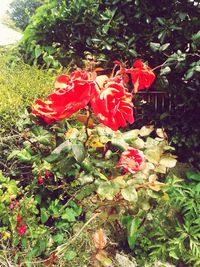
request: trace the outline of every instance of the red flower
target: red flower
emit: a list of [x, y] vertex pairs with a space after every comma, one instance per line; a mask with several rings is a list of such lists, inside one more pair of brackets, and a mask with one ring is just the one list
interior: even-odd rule
[[22, 219], [20, 215], [18, 214], [16, 219], [17, 223], [20, 223]]
[[80, 71], [72, 73], [70, 76], [62, 75], [58, 77], [55, 84], [56, 90], [55, 92], [47, 96], [48, 100], [47, 101], [37, 100], [33, 103], [32, 113], [41, 117], [44, 119], [46, 123], [49, 123], [67, 118], [79, 110], [87, 105], [90, 100], [92, 94], [95, 89], [95, 85], [93, 81], [88, 80], [90, 74]]
[[155, 77], [155, 75], [150, 67], [145, 65], [142, 61], [138, 59], [138, 60], [135, 61], [132, 68], [126, 71], [131, 74], [132, 82], [134, 86], [135, 92], [136, 92], [139, 90], [141, 90], [149, 88], [154, 81]]
[[124, 127], [126, 126], [126, 122], [127, 120], [130, 124], [134, 122], [133, 114], [133, 110], [132, 97], [131, 95], [123, 85], [114, 81], [108, 81], [104, 86], [104, 87], [95, 98], [93, 98], [91, 102], [94, 112], [100, 121], [105, 125], [109, 127], [113, 130], [116, 131], [120, 127]]
[[17, 227], [18, 233], [21, 235], [19, 236], [23, 236], [26, 232], [26, 228], [25, 224], [22, 224]]
[[44, 179], [42, 175], [40, 175], [39, 179], [39, 183], [41, 186], [44, 182]]
[[131, 147], [129, 147], [128, 150], [124, 151], [121, 155], [120, 159], [117, 165], [118, 167], [122, 167], [123, 168], [125, 172], [135, 173], [143, 169], [144, 168], [144, 164], [145, 160], [143, 152], [139, 150], [135, 149]]

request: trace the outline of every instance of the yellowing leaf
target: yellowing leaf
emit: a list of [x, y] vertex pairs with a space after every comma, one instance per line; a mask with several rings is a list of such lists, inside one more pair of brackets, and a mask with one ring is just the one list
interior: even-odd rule
[[150, 126], [144, 126], [140, 129], [139, 134], [141, 136], [147, 136], [154, 130], [154, 126], [152, 125], [148, 125]]
[[98, 230], [97, 230], [93, 236], [93, 242], [95, 247], [99, 250], [100, 250], [104, 249], [107, 243], [107, 237], [103, 229], [101, 228]]
[[153, 174], [149, 176], [149, 181], [150, 183], [154, 183], [158, 178], [156, 174]]
[[102, 142], [101, 143], [99, 139], [95, 137], [91, 137], [87, 142], [87, 146], [94, 148], [100, 148], [104, 147], [104, 144]]
[[156, 133], [158, 136], [159, 137], [163, 139], [166, 139], [167, 138], [167, 134], [165, 132], [162, 128], [158, 128], [157, 130], [156, 128]]
[[171, 168], [175, 167], [175, 166], [177, 162], [177, 160], [170, 155], [166, 156], [165, 156], [161, 158], [160, 163], [161, 164], [166, 167]]
[[70, 128], [66, 133], [65, 135], [66, 139], [74, 139], [79, 135], [79, 131], [75, 128]]

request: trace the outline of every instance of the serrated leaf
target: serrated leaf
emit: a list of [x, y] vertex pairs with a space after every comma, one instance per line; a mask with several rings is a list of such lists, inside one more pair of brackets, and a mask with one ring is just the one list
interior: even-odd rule
[[32, 156], [28, 151], [24, 149], [25, 150], [20, 151], [17, 155], [17, 157], [18, 157], [20, 161], [25, 162], [30, 162], [32, 160]]

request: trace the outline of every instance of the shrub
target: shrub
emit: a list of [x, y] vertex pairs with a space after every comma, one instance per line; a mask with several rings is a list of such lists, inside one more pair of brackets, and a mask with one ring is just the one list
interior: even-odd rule
[[27, 26], [29, 22], [30, 19], [35, 12], [36, 9], [41, 5], [43, 1], [41, 0], [13, 0], [10, 5], [10, 7], [9, 14], [11, 18], [15, 23], [16, 27], [20, 28], [18, 29], [24, 30]]
[[[168, 143], [165, 132], [161, 129], [154, 130], [153, 126], [144, 126], [140, 129], [119, 131], [119, 126], [126, 127], [127, 121], [133, 123], [132, 96], [126, 87], [128, 78], [127, 73], [131, 73], [131, 79], [134, 84], [135, 91], [149, 88], [155, 77], [150, 68], [138, 59], [131, 68], [127, 69], [119, 62], [114, 63], [120, 68], [116, 75], [109, 77], [102, 76], [96, 77], [95, 72], [83, 71], [76, 71], [68, 75], [61, 75], [56, 79], [54, 92], [47, 96], [47, 100], [36, 100], [33, 105], [32, 111], [37, 117], [26, 114], [17, 122], [18, 134], [18, 141], [16, 149], [7, 152], [6, 161], [0, 162], [7, 177], [0, 176], [1, 189], [0, 193], [2, 208], [0, 213], [2, 238], [9, 239], [11, 246], [16, 246], [18, 253], [17, 263], [29, 263], [33, 257], [40, 257], [40, 262], [47, 263], [56, 263], [59, 258], [69, 259], [75, 255], [67, 250], [78, 238], [83, 231], [95, 220], [98, 229], [91, 228], [94, 235], [90, 235], [90, 241], [94, 246], [91, 257], [91, 261], [101, 266], [109, 266], [112, 262], [113, 255], [107, 249], [107, 235], [101, 227], [108, 224], [108, 232], [119, 231], [120, 235], [115, 236], [114, 242], [123, 242], [133, 250], [145, 218], [152, 206], [156, 204], [155, 196], [164, 197], [165, 177], [168, 169], [176, 165], [176, 158], [170, 153], [174, 150]], [[83, 114], [74, 114], [82, 108]], [[75, 231], [76, 224], [79, 220], [79, 229]], [[76, 116], [76, 123], [71, 115]], [[49, 234], [48, 240], [45, 234]]]
[[[26, 60], [31, 63], [45, 64], [49, 66], [57, 67], [61, 64], [66, 65], [68, 61], [80, 65], [80, 57], [84, 56], [84, 51], [89, 51], [105, 62], [105, 57], [111, 62], [117, 58], [130, 61], [131, 57], [140, 57], [148, 60], [151, 66], [160, 66], [161, 70], [154, 88], [158, 90], [165, 90], [172, 94], [171, 103], [172, 109], [164, 114], [152, 113], [145, 112], [146, 124], [154, 121], [158, 125], [166, 128], [176, 148], [180, 160], [192, 162], [195, 166], [199, 168], [199, 121], [197, 117], [199, 104], [198, 76], [199, 70], [199, 57], [198, 53], [199, 39], [198, 3], [194, 1], [157, 1], [121, 1], [117, 0], [109, 1], [98, 1], [87, 0], [83, 1], [54, 1], [48, 2], [39, 8], [25, 31], [22, 49], [26, 55]], [[143, 124], [138, 122], [139, 127]]]

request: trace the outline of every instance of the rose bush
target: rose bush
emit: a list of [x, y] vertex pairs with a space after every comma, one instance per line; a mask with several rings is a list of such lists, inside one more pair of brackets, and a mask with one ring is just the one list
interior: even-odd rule
[[[122, 233], [126, 233], [129, 247], [133, 249], [144, 220], [151, 209], [152, 203], [156, 203], [158, 198], [165, 196], [165, 187], [164, 178], [168, 168], [175, 166], [176, 160], [170, 152], [174, 149], [169, 146], [166, 135], [162, 129], [155, 131], [152, 126], [145, 126], [140, 129], [124, 131], [118, 129], [134, 122], [132, 90], [128, 91], [128, 81], [130, 73], [136, 67], [128, 69], [123, 64], [115, 62], [115, 70], [111, 76], [97, 76], [95, 71], [78, 70], [68, 75], [64, 74], [57, 78], [54, 85], [54, 92], [47, 97], [48, 100], [36, 100], [33, 105], [31, 116], [23, 117], [18, 123], [20, 131], [20, 144], [19, 149], [13, 151], [8, 157], [10, 164], [16, 171], [7, 170], [15, 179], [15, 187], [10, 188], [10, 195], [0, 191], [0, 197], [3, 207], [0, 211], [0, 220], [5, 216], [4, 210], [8, 211], [8, 215], [0, 228], [2, 235], [10, 235], [10, 243], [18, 247], [19, 252], [22, 248], [26, 260], [40, 256], [44, 262], [52, 262], [64, 257], [68, 248], [91, 221], [95, 221], [99, 226], [110, 224], [116, 229], [120, 225]], [[137, 77], [135, 84], [140, 88], [152, 84], [152, 70], [147, 72], [146, 68], [143, 64], [140, 69], [137, 65]], [[92, 258], [101, 266], [108, 266], [113, 264], [105, 247], [103, 251], [96, 250]], [[76, 115], [77, 122], [72, 115], [81, 109], [85, 109], [83, 114]], [[1, 188], [7, 188], [6, 179], [2, 177]], [[79, 227], [87, 220], [81, 231], [77, 233], [76, 227]], [[17, 185], [19, 174], [21, 182]], [[120, 242], [117, 235], [115, 242]], [[19, 263], [23, 262], [22, 255]], [[134, 233], [130, 230], [134, 228]]]

